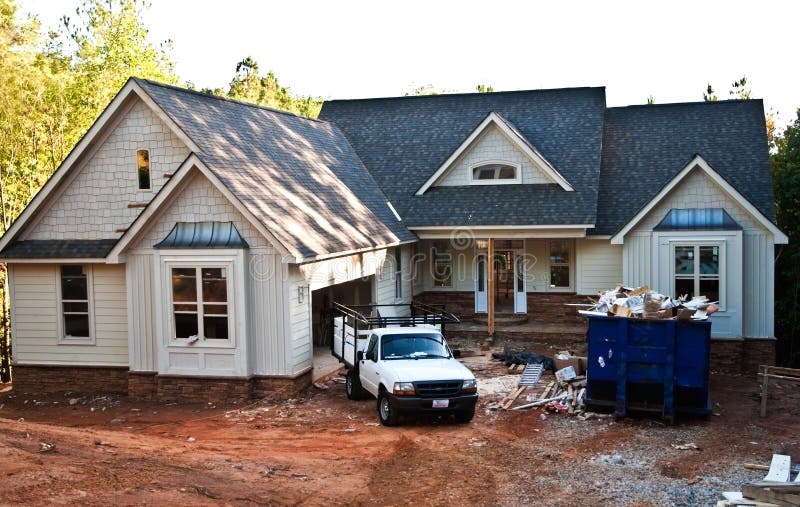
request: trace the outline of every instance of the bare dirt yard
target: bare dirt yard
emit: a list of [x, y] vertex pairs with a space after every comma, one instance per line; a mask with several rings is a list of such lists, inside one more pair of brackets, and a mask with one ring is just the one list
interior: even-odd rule
[[[468, 425], [434, 419], [412, 420], [395, 429], [378, 425], [374, 401], [348, 402], [342, 384], [332, 380], [296, 399], [287, 401], [262, 400], [241, 405], [186, 405], [147, 403], [122, 397], [70, 394], [39, 398], [7, 388], [0, 395], [0, 504], [163, 505], [666, 505], [712, 505], [724, 490], [737, 490], [742, 483], [761, 478], [766, 473], [743, 468], [744, 462], [768, 463], [773, 452], [792, 453], [795, 463], [800, 457], [800, 395], [792, 385], [772, 387], [768, 418], [758, 418], [758, 388], [755, 376], [711, 375], [715, 415], [705, 419], [684, 419], [671, 426], [652, 418], [616, 420], [609, 418], [582, 420], [565, 415], [546, 414], [542, 410], [496, 411], [486, 407], [506, 394], [503, 385], [515, 385], [505, 366], [482, 357], [465, 359], [485, 385], [475, 419]], [[679, 450], [672, 445], [694, 443], [698, 450]]]

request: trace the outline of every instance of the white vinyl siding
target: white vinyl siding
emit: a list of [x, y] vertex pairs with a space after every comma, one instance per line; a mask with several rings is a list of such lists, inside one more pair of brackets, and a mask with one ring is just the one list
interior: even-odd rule
[[128, 366], [127, 304], [124, 265], [92, 265], [92, 283], [88, 290], [93, 292], [93, 308], [94, 344], [59, 344], [58, 332], [60, 315], [58, 311], [57, 280], [60, 266], [47, 264], [9, 264], [9, 268], [12, 287], [12, 321], [14, 336], [14, 358], [18, 364], [58, 364]]
[[611, 289], [622, 283], [622, 245], [611, 245], [608, 240], [592, 240], [584, 239], [576, 241], [576, 293], [581, 294], [593, 295]]
[[311, 365], [313, 360], [313, 349], [311, 335], [311, 296], [308, 282], [302, 276], [301, 272], [294, 267], [289, 267], [289, 279], [285, 286], [287, 290], [288, 311], [290, 322], [290, 353], [289, 363], [291, 367], [291, 373], [296, 373]]
[[130, 319], [129, 323], [130, 349], [130, 367], [131, 371], [153, 372], [157, 371], [157, 350], [153, 301], [156, 296], [153, 277], [153, 254], [128, 254], [127, 262], [128, 299], [130, 303]]
[[283, 283], [287, 267], [282, 263], [279, 255], [262, 251], [250, 252], [248, 264], [249, 268], [248, 292], [249, 296], [248, 307], [248, 328], [252, 354], [251, 363], [254, 373], [258, 375], [287, 375], [293, 372], [287, 366], [286, 353], [288, 349], [287, 342], [291, 329], [287, 324], [284, 311], [285, 299]]

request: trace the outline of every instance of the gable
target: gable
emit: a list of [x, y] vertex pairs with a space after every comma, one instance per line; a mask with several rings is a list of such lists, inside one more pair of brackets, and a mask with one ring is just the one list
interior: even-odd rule
[[268, 248], [272, 246], [267, 240], [236, 208], [225, 195], [216, 188], [199, 170], [193, 169], [175, 190], [169, 200], [148, 220], [148, 224], [139, 232], [126, 249], [133, 250], [151, 249], [169, 235], [177, 222], [231, 222], [251, 249]]
[[[148, 203], [167, 181], [165, 174], [172, 174], [189, 154], [189, 149], [161, 119], [141, 100], [137, 99], [125, 110], [121, 111], [121, 117], [98, 146], [48, 198], [46, 203], [23, 233], [22, 240], [117, 239], [143, 209], [139, 205]], [[151, 190], [138, 190], [136, 151], [145, 148], [150, 154]]]
[[432, 186], [463, 186], [471, 184], [473, 168], [485, 163], [505, 163], [516, 167], [519, 174], [515, 183], [528, 184], [550, 184], [557, 182], [545, 172], [538, 163], [526, 154], [519, 146], [510, 139], [495, 125], [489, 125], [440, 177]]

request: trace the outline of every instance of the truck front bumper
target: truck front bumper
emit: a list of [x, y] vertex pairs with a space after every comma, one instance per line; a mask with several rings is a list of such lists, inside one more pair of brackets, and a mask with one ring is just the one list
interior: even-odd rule
[[478, 394], [465, 394], [452, 397], [441, 398], [441, 400], [447, 400], [447, 407], [433, 407], [434, 398], [425, 398], [413, 396], [398, 396], [390, 395], [394, 407], [400, 414], [431, 413], [451, 413], [459, 411], [465, 411], [473, 409], [478, 399]]

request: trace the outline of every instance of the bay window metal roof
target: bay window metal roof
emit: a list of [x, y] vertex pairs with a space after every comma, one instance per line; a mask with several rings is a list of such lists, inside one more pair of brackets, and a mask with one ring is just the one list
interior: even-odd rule
[[177, 222], [170, 232], [162, 241], [155, 245], [155, 248], [249, 248], [248, 244], [232, 222], [202, 221], [204, 222]]
[[668, 213], [653, 230], [742, 230], [742, 228], [723, 208], [699, 208], [695, 209], [671, 209]]

